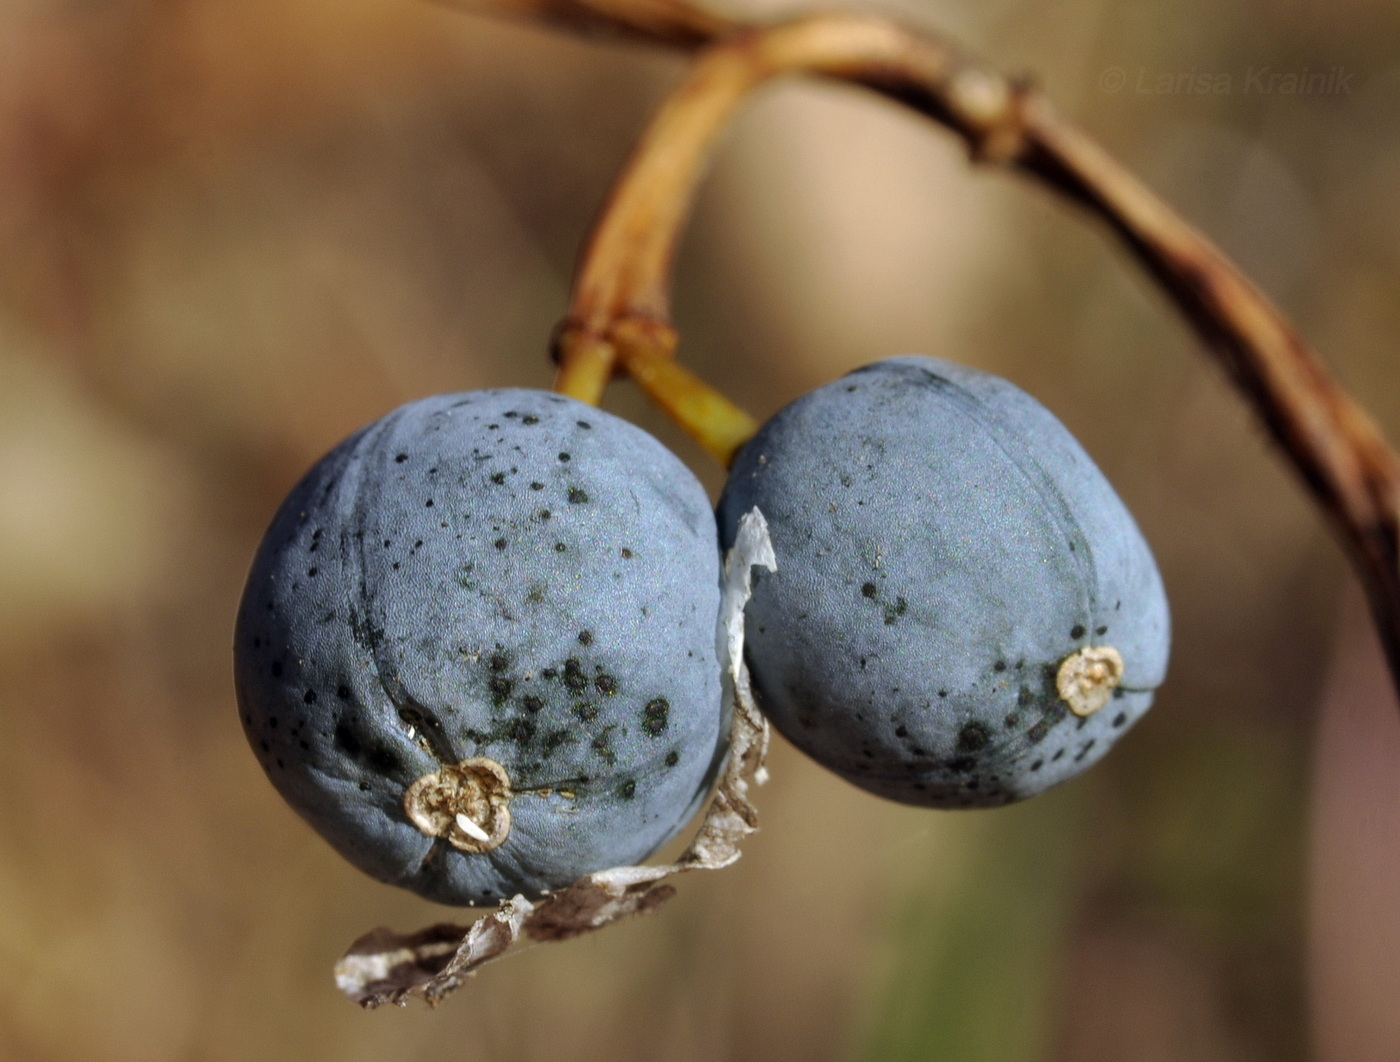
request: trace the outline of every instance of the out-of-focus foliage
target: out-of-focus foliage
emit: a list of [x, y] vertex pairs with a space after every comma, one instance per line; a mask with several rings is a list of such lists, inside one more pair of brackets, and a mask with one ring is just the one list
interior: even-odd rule
[[[1311, 802], [1315, 715], [1332, 645], [1343, 562], [1287, 470], [1153, 289], [1067, 207], [967, 165], [949, 139], [883, 103], [829, 86], [770, 90], [741, 120], [705, 193], [679, 267], [678, 309], [686, 361], [761, 416], [844, 370], [897, 352], [923, 351], [999, 372], [1037, 395], [1080, 437], [1136, 514], [1161, 563], [1176, 619], [1173, 669], [1153, 711], [1089, 776], [1022, 808], [957, 816], [889, 806], [823, 774], [780, 743], [760, 803], [764, 828], [732, 871], [689, 882], [664, 914], [495, 966], [439, 1011], [359, 1013], [333, 989], [329, 966], [350, 938], [379, 922], [406, 928], [455, 915], [360, 877], [279, 802], [243, 742], [232, 700], [229, 641], [236, 600], [252, 550], [286, 488], [343, 434], [403, 401], [438, 390], [549, 383], [545, 343], [564, 302], [575, 249], [646, 110], [681, 70], [676, 58], [463, 15], [418, 0], [106, 0], [84, 5], [8, 0], [0, 8], [0, 1056], [8, 1060], [547, 1059], [1281, 1060], [1307, 1058], [1311, 1012], [1322, 1058], [1395, 1057], [1363, 1009], [1400, 978], [1350, 991], [1356, 969], [1390, 907], [1366, 857], [1390, 840], [1346, 758], [1389, 746], [1396, 717], [1374, 713], [1360, 742], [1339, 714], [1325, 745], [1323, 798]], [[1400, 9], [1388, 0], [1133, 3], [901, 0], [900, 14], [950, 31], [1006, 68], [1035, 70], [1054, 98], [1252, 270], [1389, 430], [1400, 437], [1395, 345], [1400, 333]], [[623, 385], [608, 405], [656, 432], [717, 488], [718, 472]], [[1333, 90], [1293, 95], [1248, 79], [1259, 70], [1333, 75]], [[1385, 694], [1378, 682], [1333, 688], [1328, 705]]]

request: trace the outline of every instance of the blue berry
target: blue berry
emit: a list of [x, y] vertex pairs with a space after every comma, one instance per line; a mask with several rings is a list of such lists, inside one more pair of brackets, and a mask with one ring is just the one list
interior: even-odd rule
[[742, 450], [728, 478], [718, 509], [723, 544], [731, 542], [740, 515], [756, 505], [767, 517], [778, 564], [776, 573], [757, 573], [746, 615], [746, 650], [759, 701], [780, 732], [818, 761], [868, 791], [906, 803], [946, 807], [990, 806], [1034, 795], [1090, 766], [1146, 711], [1165, 672], [1169, 647], [1168, 605], [1152, 555], [1128, 512], [1082, 448], [1048, 411], [1007, 381], [959, 365], [923, 357], [900, 357], [868, 366], [800, 398], [776, 414]]
[[609, 414], [546, 391], [498, 390], [432, 397], [404, 406], [345, 440], [308, 473], [281, 506], [257, 553], [239, 610], [235, 644], [236, 684], [246, 735], [270, 778], [289, 803], [353, 863], [378, 878], [447, 904], [493, 903], [518, 893], [536, 897], [594, 870], [638, 862], [680, 830], [704, 796], [725, 748], [715, 630], [719, 601], [716, 529], [706, 494], [694, 476], [652, 436]]

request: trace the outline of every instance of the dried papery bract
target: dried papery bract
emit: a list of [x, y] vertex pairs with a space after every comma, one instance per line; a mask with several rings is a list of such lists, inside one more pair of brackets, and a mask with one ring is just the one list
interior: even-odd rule
[[750, 782], [764, 782], [768, 729], [753, 700], [743, 656], [743, 608], [751, 593], [752, 567], [777, 568], [763, 515], [756, 510], [744, 517], [734, 545], [726, 557], [716, 645], [724, 668], [724, 697], [732, 715], [728, 759], [696, 836], [674, 865], [621, 867], [595, 872], [534, 903], [519, 895], [468, 927], [442, 923], [408, 935], [381, 928], [372, 931], [355, 942], [334, 968], [337, 987], [367, 1009], [387, 1003], [403, 1004], [416, 995], [435, 1005], [482, 965], [529, 943], [559, 941], [604, 927], [623, 918], [653, 911], [675, 893], [668, 879], [685, 871], [724, 868], [740, 858], [740, 841], [757, 829], [757, 816], [748, 794]]

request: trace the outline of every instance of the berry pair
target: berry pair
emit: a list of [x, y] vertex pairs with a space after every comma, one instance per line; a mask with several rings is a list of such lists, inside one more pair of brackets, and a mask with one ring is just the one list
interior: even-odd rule
[[[358, 867], [444, 903], [485, 903], [557, 889], [590, 871], [639, 861], [676, 833], [702, 801], [726, 750], [716, 643], [719, 555], [715, 520], [696, 478], [654, 439], [618, 418], [556, 394], [502, 389], [412, 402], [346, 440], [307, 474], [280, 509], [255, 561], [238, 619], [235, 672], [246, 733], [286, 800]], [[760, 704], [785, 736], [836, 773], [884, 797], [931, 806], [989, 805], [1032, 795], [1092, 764], [1148, 706], [1166, 665], [1166, 604], [1152, 558], [1125, 508], [1066, 430], [1030, 397], [997, 378], [929, 358], [899, 358], [868, 367], [803, 397], [776, 415], [740, 453], [719, 505], [719, 538], [727, 547], [741, 515], [756, 506], [768, 517], [779, 569], [758, 579], [746, 619], [747, 654]]]

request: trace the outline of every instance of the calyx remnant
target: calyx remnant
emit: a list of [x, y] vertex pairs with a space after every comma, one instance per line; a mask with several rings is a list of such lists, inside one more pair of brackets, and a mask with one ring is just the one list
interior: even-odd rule
[[1071, 654], [1062, 661], [1057, 674], [1056, 683], [1059, 695], [1077, 716], [1086, 717], [1102, 708], [1121, 681], [1124, 671], [1124, 662], [1120, 653], [1111, 646], [1087, 647]]
[[404, 810], [413, 824], [427, 836], [444, 838], [461, 851], [472, 853], [486, 852], [501, 845], [509, 835], [511, 820], [508, 804], [513, 795], [509, 775], [500, 763], [485, 757], [475, 757], [420, 777], [404, 793]]

